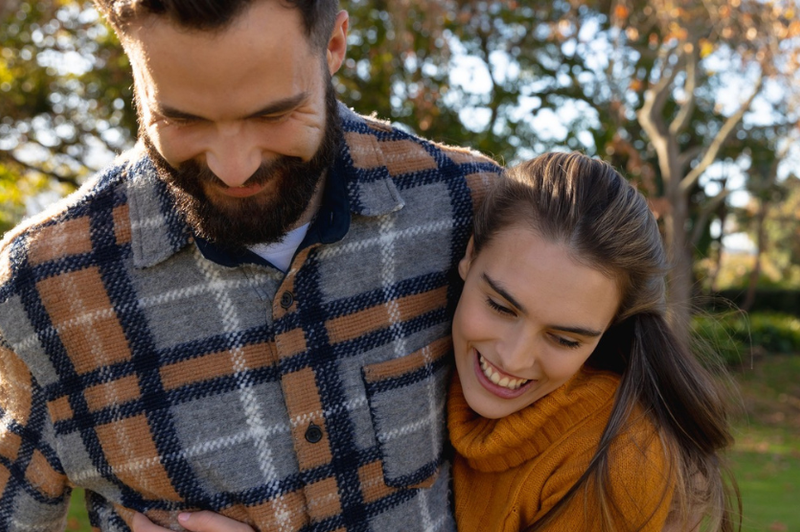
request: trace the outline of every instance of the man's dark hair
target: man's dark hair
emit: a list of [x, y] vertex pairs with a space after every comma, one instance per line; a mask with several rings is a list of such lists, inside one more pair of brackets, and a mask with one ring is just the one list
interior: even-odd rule
[[[163, 16], [168, 18], [179, 26], [189, 30], [208, 31], [222, 31], [255, 2], [265, 0], [93, 0], [96, 7], [106, 18], [118, 33], [124, 34], [125, 26], [138, 18], [149, 15]], [[338, 10], [338, 0], [277, 0], [287, 8], [298, 9], [301, 14], [305, 33], [311, 44], [319, 48], [325, 48], [330, 37]]]

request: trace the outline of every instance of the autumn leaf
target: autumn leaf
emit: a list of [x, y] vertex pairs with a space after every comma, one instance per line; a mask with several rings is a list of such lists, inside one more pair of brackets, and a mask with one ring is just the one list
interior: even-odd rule
[[710, 55], [714, 50], [714, 46], [712, 42], [704, 39], [705, 40], [701, 40], [700, 47], [700, 58], [704, 58]]

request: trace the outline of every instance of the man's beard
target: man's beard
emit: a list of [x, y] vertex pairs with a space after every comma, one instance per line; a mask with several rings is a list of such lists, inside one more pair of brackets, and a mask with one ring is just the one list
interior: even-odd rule
[[335, 92], [329, 78], [326, 89], [325, 102], [326, 121], [324, 133], [319, 147], [310, 160], [304, 161], [298, 157], [282, 156], [273, 161], [261, 165], [247, 181], [247, 185], [262, 185], [274, 180], [274, 192], [267, 197], [265, 193], [237, 199], [235, 208], [213, 203], [203, 190], [203, 183], [218, 187], [225, 185], [205, 164], [190, 160], [180, 164], [178, 168], [172, 167], [156, 149], [146, 132], [142, 130], [141, 135], [148, 154], [156, 169], [160, 179], [166, 183], [175, 199], [176, 206], [195, 235], [230, 251], [238, 252], [253, 244], [279, 242], [296, 223], [308, 207], [324, 173], [334, 162], [342, 136]]

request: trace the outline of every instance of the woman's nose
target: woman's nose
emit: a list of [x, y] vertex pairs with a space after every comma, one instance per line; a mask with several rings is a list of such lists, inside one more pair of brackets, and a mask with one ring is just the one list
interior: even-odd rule
[[503, 370], [510, 374], [517, 375], [526, 371], [535, 365], [536, 361], [536, 349], [535, 342], [532, 336], [526, 332], [519, 332], [506, 337], [498, 348], [498, 353]]

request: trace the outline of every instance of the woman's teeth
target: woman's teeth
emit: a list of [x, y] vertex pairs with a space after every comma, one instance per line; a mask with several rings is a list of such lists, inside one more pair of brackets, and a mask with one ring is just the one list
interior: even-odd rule
[[492, 368], [480, 353], [478, 355], [481, 368], [485, 376], [496, 385], [513, 390], [516, 390], [525, 384], [530, 381], [526, 379], [521, 379], [511, 378], [507, 376], [502, 376]]

